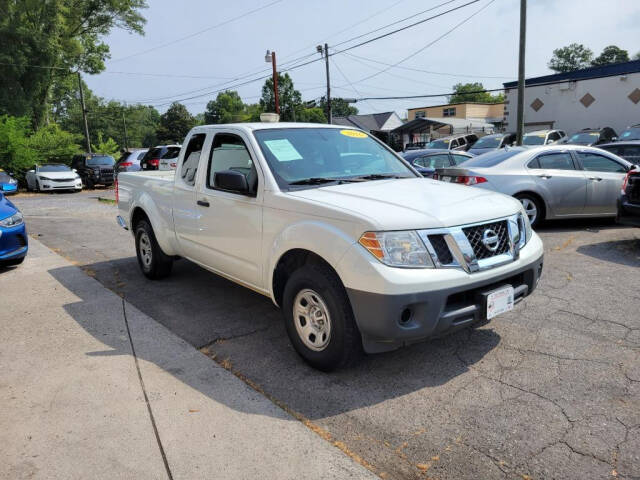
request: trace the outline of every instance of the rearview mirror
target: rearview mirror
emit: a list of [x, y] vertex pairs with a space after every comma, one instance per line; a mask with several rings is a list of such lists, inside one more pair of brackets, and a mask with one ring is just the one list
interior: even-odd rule
[[237, 193], [245, 194], [249, 194], [249, 187], [245, 175], [237, 171], [231, 170], [223, 170], [225, 171], [215, 172], [214, 177], [214, 187], [219, 189]]

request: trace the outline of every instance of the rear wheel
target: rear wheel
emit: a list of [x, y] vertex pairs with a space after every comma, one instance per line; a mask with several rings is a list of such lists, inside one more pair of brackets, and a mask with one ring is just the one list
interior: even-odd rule
[[542, 222], [544, 213], [543, 208], [540, 201], [535, 197], [531, 195], [527, 194], [519, 194], [515, 196], [521, 203], [528, 217], [532, 227], [538, 226]]
[[151, 279], [158, 279], [166, 277], [171, 273], [173, 262], [172, 258], [164, 253], [158, 244], [152, 228], [147, 220], [141, 220], [136, 225], [135, 229], [136, 251], [139, 265], [144, 275]]
[[362, 342], [345, 289], [336, 274], [329, 267], [319, 264], [307, 264], [293, 273], [285, 286], [282, 305], [286, 330], [292, 344], [299, 355], [308, 363], [319, 370], [328, 371], [343, 367], [356, 361], [362, 354]]

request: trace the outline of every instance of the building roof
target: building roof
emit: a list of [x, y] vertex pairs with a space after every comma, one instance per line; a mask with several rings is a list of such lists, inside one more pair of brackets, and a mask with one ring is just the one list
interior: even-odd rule
[[[640, 60], [587, 68], [573, 71], [525, 79], [525, 86], [572, 81], [582, 80], [635, 73], [640, 72]], [[517, 88], [517, 81], [503, 83], [504, 89]]]
[[389, 118], [397, 114], [393, 111], [389, 112], [370, 114], [351, 115], [344, 117], [332, 117], [332, 124], [354, 127], [370, 132], [371, 131], [381, 131]]
[[[503, 105], [503, 102], [496, 103], [494, 102], [457, 102], [455, 103], [441, 104], [437, 105], [433, 105], [421, 107], [415, 107], [407, 109], [409, 110], [419, 110], [431, 108], [439, 108], [452, 106], [463, 105]], [[463, 94], [465, 93], [461, 92]]]
[[453, 127], [453, 133], [466, 132], [467, 128], [471, 131], [486, 130], [493, 130], [495, 125], [476, 119], [467, 119], [451, 117], [444, 118], [438, 117], [419, 117], [391, 131], [397, 133], [407, 133], [423, 131], [428, 129], [431, 124], [435, 130], [445, 126], [449, 126]]

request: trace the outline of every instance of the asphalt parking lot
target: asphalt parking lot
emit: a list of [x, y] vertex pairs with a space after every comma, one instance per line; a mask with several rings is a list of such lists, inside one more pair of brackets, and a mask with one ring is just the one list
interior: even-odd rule
[[176, 263], [171, 278], [151, 283], [138, 270], [131, 234], [117, 227], [115, 205], [97, 200], [99, 196], [113, 196], [109, 191], [97, 190], [73, 194], [21, 194], [12, 199], [25, 215], [29, 234], [81, 267], [88, 274], [230, 370], [328, 440], [384, 478], [428, 478], [449, 479], [494, 478], [573, 479], [640, 478], [640, 238], [640, 229], [621, 228], [609, 220], [564, 221], [547, 224], [539, 231], [545, 243], [545, 269], [538, 290], [512, 311], [481, 327], [386, 354], [368, 356], [356, 367], [327, 375], [305, 366], [288, 343], [279, 312], [268, 299], [182, 260]]

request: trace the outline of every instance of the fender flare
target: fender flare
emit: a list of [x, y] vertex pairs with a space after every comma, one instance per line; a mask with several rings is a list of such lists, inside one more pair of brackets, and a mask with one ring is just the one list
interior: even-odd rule
[[173, 229], [173, 225], [168, 225], [164, 220], [157, 205], [147, 192], [143, 192], [133, 201], [129, 215], [129, 224], [135, 237], [134, 227], [132, 222], [134, 213], [138, 207], [143, 211], [149, 220], [153, 229], [157, 241], [163, 252], [167, 255], [173, 256], [178, 254], [176, 248], [174, 239], [176, 234]]

